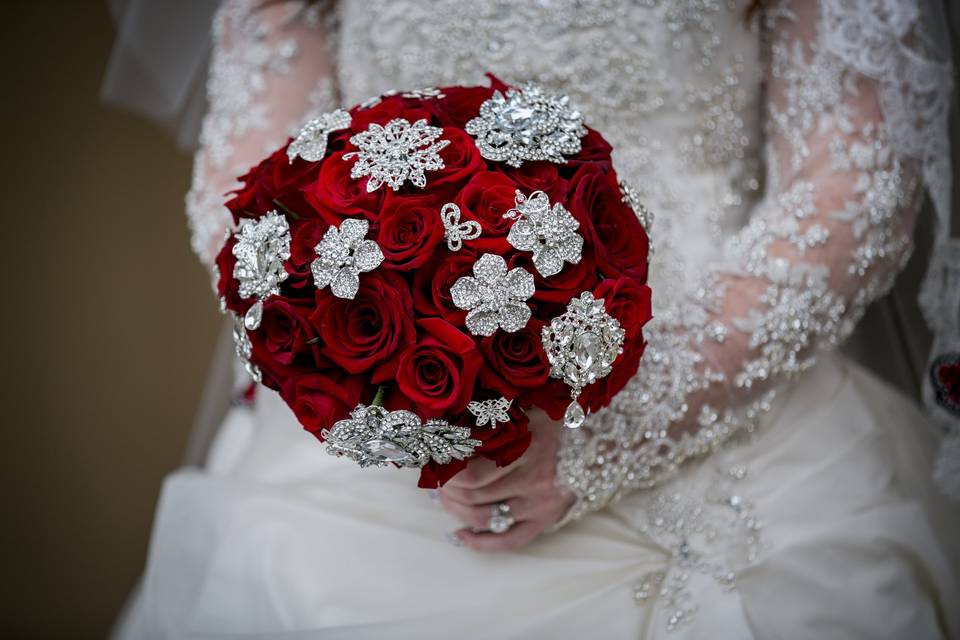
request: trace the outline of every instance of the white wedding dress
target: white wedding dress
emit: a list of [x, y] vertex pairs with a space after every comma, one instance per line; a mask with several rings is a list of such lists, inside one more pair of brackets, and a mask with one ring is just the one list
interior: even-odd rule
[[368, 470], [327, 455], [275, 394], [261, 387], [254, 406], [232, 408], [203, 467], [180, 470], [167, 479], [159, 502], [145, 577], [116, 635], [126, 638], [200, 638], [233, 636], [275, 638], [960, 638], [957, 506], [938, 497], [930, 478], [936, 430], [918, 406], [834, 349], [851, 331], [868, 304], [885, 294], [912, 249], [911, 235], [924, 187], [950, 176], [940, 131], [898, 111], [890, 96], [917, 96], [923, 81], [949, 83], [948, 65], [923, 55], [920, 17], [911, 2], [877, 1], [875, 14], [848, 0], [767, 2], [750, 14], [747, 1], [720, 0], [391, 1], [259, 5], [253, 0], [230, 0], [216, 16], [209, 101], [189, 204], [196, 251], [209, 263], [229, 221], [220, 196], [237, 176], [312, 113], [357, 103], [390, 89], [483, 83], [486, 70], [509, 82], [534, 80], [565, 92], [614, 146], [615, 167], [655, 214], [651, 276], [655, 315], [640, 372], [610, 407], [564, 435], [557, 480], [576, 494], [577, 503], [557, 529], [514, 553], [481, 554], [449, 544], [447, 534], [458, 526], [404, 470]]

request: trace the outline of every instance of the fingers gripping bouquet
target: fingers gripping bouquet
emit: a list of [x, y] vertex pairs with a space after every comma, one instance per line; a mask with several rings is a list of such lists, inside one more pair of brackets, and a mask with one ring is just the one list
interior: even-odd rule
[[219, 292], [224, 308], [234, 315], [237, 353], [254, 379], [279, 392], [305, 428], [326, 444], [329, 452], [351, 458], [362, 465], [421, 467], [420, 487], [437, 487], [464, 468], [469, 458], [480, 455], [504, 466], [520, 457], [531, 441], [525, 411], [537, 406], [572, 429], [581, 426], [587, 412], [603, 408], [636, 372], [645, 344], [641, 329], [651, 314], [647, 274], [647, 215], [630, 189], [617, 183], [609, 145], [563, 97], [533, 85], [511, 89], [492, 77], [492, 87], [450, 87], [386, 95], [347, 111], [337, 110], [309, 122], [295, 138], [240, 178], [244, 184], [227, 203], [237, 225], [217, 258]]

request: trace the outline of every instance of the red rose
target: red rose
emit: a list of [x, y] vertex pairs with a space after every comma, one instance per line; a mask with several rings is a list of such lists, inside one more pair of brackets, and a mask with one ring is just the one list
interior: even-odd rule
[[238, 241], [235, 235], [230, 235], [221, 248], [215, 259], [215, 263], [218, 273], [217, 288], [218, 296], [223, 300], [228, 308], [235, 312], [245, 312], [252, 304], [252, 300], [245, 300], [239, 297], [237, 280], [232, 276], [237, 261], [232, 252]]
[[305, 187], [304, 198], [328, 224], [338, 225], [343, 219], [351, 217], [365, 217], [371, 220], [375, 219], [380, 210], [384, 191], [383, 187], [369, 194], [366, 190], [366, 181], [351, 178], [350, 173], [355, 159], [343, 160], [344, 152], [337, 152], [325, 158], [321, 165], [316, 180]]
[[521, 191], [528, 196], [533, 192], [540, 191], [546, 193], [551, 202], [563, 202], [566, 195], [567, 185], [566, 181], [560, 176], [557, 164], [547, 161], [539, 161], [535, 162], [524, 162], [518, 169], [505, 164], [503, 170], [506, 175], [517, 183]]
[[645, 284], [641, 284], [632, 278], [621, 277], [614, 279], [605, 279], [592, 291], [595, 298], [604, 300], [606, 311], [620, 323], [626, 334], [625, 343], [631, 344], [637, 341], [642, 341], [642, 327], [652, 318], [651, 295], [649, 287]]
[[574, 156], [568, 157], [568, 163], [563, 167], [566, 172], [574, 171], [583, 164], [590, 164], [606, 170], [612, 170], [612, 147], [599, 132], [587, 127], [587, 133], [581, 140], [581, 151]]
[[310, 319], [321, 337], [323, 354], [352, 375], [374, 368], [371, 380], [376, 384], [393, 377], [396, 371], [398, 357], [403, 350], [414, 343], [416, 332], [413, 322], [413, 304], [407, 284], [399, 275], [388, 271], [377, 271], [360, 275], [360, 287], [354, 300], [337, 298], [325, 290], [317, 292], [316, 310]]
[[310, 321], [310, 316], [314, 309], [313, 300], [293, 300], [273, 295], [265, 301], [261, 325], [257, 332], [262, 341], [261, 362], [264, 350], [274, 362], [287, 366], [295, 364], [295, 360], [304, 366], [315, 367], [324, 366], [328, 364], [322, 356], [316, 343], [317, 333]]
[[460, 277], [472, 274], [472, 266], [479, 256], [469, 248], [465, 247], [454, 253], [445, 252], [433, 257], [432, 261], [414, 272], [413, 277], [413, 293], [415, 309], [418, 314], [429, 316], [439, 316], [457, 326], [464, 326], [466, 312], [453, 304], [450, 292], [452, 286]]
[[515, 332], [499, 331], [481, 341], [481, 350], [484, 356], [486, 365], [481, 371], [479, 380], [482, 386], [493, 390], [509, 399], [516, 399], [523, 390], [535, 388], [545, 384], [549, 376], [550, 367], [542, 347], [540, 334], [543, 323], [532, 318], [525, 327]]
[[426, 415], [436, 417], [448, 411], [455, 412], [463, 411], [471, 399], [475, 380], [482, 365], [482, 358], [473, 340], [447, 321], [437, 318], [426, 318], [418, 321], [418, 336], [416, 345], [408, 349], [401, 357], [397, 377], [399, 387]]
[[[632, 209], [623, 202], [615, 174], [592, 165], [583, 165], [570, 182], [569, 204], [568, 208], [581, 223], [581, 232], [593, 232], [592, 242], [596, 248], [597, 267], [607, 278], [622, 274], [642, 282], [646, 282], [648, 259], [648, 237]], [[592, 223], [586, 226], [583, 220], [588, 220]]]
[[506, 176], [500, 172], [487, 171], [475, 174], [465, 186], [455, 200], [456, 204], [461, 208], [461, 220], [477, 220], [482, 226], [483, 232], [480, 238], [471, 241], [471, 247], [477, 250], [502, 254], [511, 249], [505, 238], [512, 225], [513, 221], [502, 216], [515, 206], [516, 185]]
[[291, 295], [305, 295], [312, 296], [315, 289], [311, 271], [311, 264], [317, 257], [315, 248], [323, 237], [330, 225], [323, 220], [315, 218], [290, 222], [291, 244], [291, 256], [286, 263], [286, 270], [290, 277], [284, 283], [287, 290]]
[[593, 249], [585, 242], [580, 261], [576, 264], [564, 263], [563, 268], [559, 274], [545, 278], [539, 274], [534, 265], [531, 252], [518, 252], [509, 261], [510, 268], [521, 267], [534, 275], [536, 289], [532, 299], [539, 302], [566, 304], [572, 297], [579, 295], [582, 291], [592, 289], [598, 281]]
[[404, 196], [398, 196], [391, 193], [386, 196], [376, 227], [375, 238], [383, 253], [385, 268], [406, 271], [420, 267], [431, 258], [436, 247], [444, 238], [444, 228], [439, 215], [439, 209], [431, 198]]
[[486, 163], [480, 154], [473, 138], [460, 128], [444, 127], [441, 139], [450, 143], [439, 152], [445, 166], [441, 169], [427, 173], [427, 190], [431, 192], [456, 194], [460, 187], [475, 174], [486, 169]]
[[346, 418], [359, 402], [364, 388], [363, 381], [359, 377], [348, 376], [340, 371], [328, 371], [320, 373], [311, 373], [289, 378], [284, 382], [280, 391], [281, 398], [289, 405], [304, 428], [319, 438], [321, 430], [331, 428], [335, 422]]
[[472, 437], [481, 441], [482, 445], [476, 449], [477, 455], [494, 461], [498, 467], [506, 466], [518, 459], [528, 447], [531, 441], [532, 437], [528, 430], [529, 420], [528, 416], [517, 407], [512, 407], [509, 412], [511, 420], [505, 423], [499, 423], [495, 429], [473, 429]]
[[285, 146], [276, 151], [239, 179], [245, 185], [232, 193], [235, 195], [225, 203], [233, 215], [234, 221], [238, 223], [241, 218], [256, 218], [272, 210], [282, 210], [277, 201], [303, 218], [315, 217], [315, 213], [304, 200], [301, 192], [306, 184], [312, 181], [317, 171], [317, 163], [290, 163], [285, 151]]
[[375, 123], [384, 126], [392, 120], [399, 118], [405, 119], [411, 124], [421, 119], [425, 119], [429, 125], [433, 118], [431, 113], [422, 105], [411, 105], [399, 95], [383, 97], [379, 103], [367, 109], [360, 108], [351, 110], [352, 121], [350, 129], [354, 134], [367, 130], [371, 124]]
[[441, 91], [445, 97], [441, 99], [432, 99], [425, 101], [425, 107], [437, 117], [439, 121], [462, 129], [468, 121], [476, 117], [479, 112], [481, 104], [491, 96], [493, 92], [492, 88], [480, 87], [454, 87], [443, 87]]

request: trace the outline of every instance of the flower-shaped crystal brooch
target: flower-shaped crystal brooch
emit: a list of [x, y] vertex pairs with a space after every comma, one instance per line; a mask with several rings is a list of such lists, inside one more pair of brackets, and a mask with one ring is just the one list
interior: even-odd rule
[[564, 381], [570, 387], [572, 400], [564, 415], [564, 426], [571, 428], [579, 428], [585, 420], [584, 408], [576, 401], [583, 388], [610, 373], [612, 363], [622, 351], [625, 334], [618, 321], [606, 313], [603, 299], [595, 299], [590, 292], [583, 292], [579, 298], [573, 298], [562, 315], [554, 318], [542, 331], [542, 344], [551, 367], [550, 376]]
[[283, 262], [290, 257], [290, 236], [288, 223], [284, 217], [275, 211], [271, 211], [259, 219], [243, 219], [236, 235], [238, 241], [231, 251], [237, 260], [232, 274], [239, 282], [238, 293], [243, 298], [256, 298], [256, 302], [250, 308], [244, 318], [244, 324], [248, 330], [255, 330], [260, 326], [263, 310], [263, 302], [268, 296], [279, 294], [279, 284], [288, 277]]
[[526, 302], [535, 292], [533, 275], [520, 267], [509, 270], [503, 257], [488, 253], [482, 255], [473, 265], [474, 277], [464, 276], [458, 279], [451, 288], [451, 299], [457, 307], [468, 311], [465, 322], [467, 328], [473, 335], [491, 336], [499, 327], [508, 332], [515, 332], [525, 326], [531, 317], [531, 311]]
[[485, 159], [504, 162], [517, 168], [525, 161], [548, 160], [557, 163], [565, 163], [564, 154], [573, 155], [581, 151], [581, 138], [587, 133], [581, 113], [571, 107], [567, 96], [549, 93], [536, 84], [528, 84], [519, 89], [509, 89], [505, 95], [497, 91], [481, 105], [479, 116], [466, 123], [465, 130], [476, 138], [478, 148]]
[[329, 454], [349, 457], [363, 467], [373, 466], [384, 467], [390, 462], [402, 467], [422, 467], [432, 460], [440, 464], [447, 464], [454, 459], [462, 460], [472, 455], [476, 447], [482, 445], [480, 441], [470, 438], [471, 432], [469, 428], [452, 425], [444, 420], [433, 419], [423, 423], [416, 414], [405, 410], [389, 411], [379, 406], [358, 405], [351, 413], [350, 418], [336, 422], [332, 429], [322, 431]]
[[330, 286], [331, 291], [337, 298], [354, 299], [359, 288], [359, 274], [373, 270], [383, 262], [384, 256], [379, 246], [374, 241], [365, 238], [370, 225], [365, 219], [345, 219], [338, 228], [333, 226], [328, 228], [322, 240], [315, 248], [318, 258], [312, 262], [311, 266], [314, 282], [318, 289]]
[[508, 413], [513, 401], [500, 396], [499, 398], [489, 399], [481, 401], [471, 401], [467, 407], [470, 413], [474, 415], [476, 419], [476, 424], [479, 428], [488, 424], [492, 427], [496, 427], [497, 423], [504, 423], [509, 422], [510, 418]]
[[291, 142], [287, 149], [287, 155], [291, 163], [298, 157], [311, 162], [322, 160], [326, 152], [328, 137], [330, 133], [348, 128], [351, 123], [351, 117], [349, 113], [341, 108], [332, 112], [323, 114], [317, 118], [308, 121], [302, 128], [295, 139]]
[[479, 222], [470, 220], [461, 223], [461, 209], [454, 203], [447, 203], [442, 207], [440, 215], [445, 231], [444, 236], [449, 250], [453, 252], [459, 251], [462, 246], [463, 241], [476, 239], [481, 235], [482, 229]]
[[560, 272], [565, 261], [575, 265], [582, 257], [583, 239], [577, 231], [579, 224], [569, 211], [558, 202], [551, 206], [547, 195], [541, 191], [534, 192], [528, 199], [518, 190], [516, 194], [516, 207], [505, 213], [503, 217], [516, 219], [507, 236], [508, 242], [519, 251], [532, 251], [534, 265], [539, 273], [545, 277], [553, 276]]
[[445, 165], [438, 152], [449, 144], [449, 140], [438, 140], [443, 129], [428, 125], [424, 118], [411, 125], [406, 119], [399, 118], [391, 121], [385, 126], [373, 123], [366, 130], [351, 137], [349, 141], [360, 149], [342, 156], [344, 160], [357, 158], [350, 172], [353, 179], [369, 176], [366, 188], [368, 192], [374, 191], [385, 183], [396, 191], [408, 180], [421, 189], [426, 185], [425, 171], [442, 169]]

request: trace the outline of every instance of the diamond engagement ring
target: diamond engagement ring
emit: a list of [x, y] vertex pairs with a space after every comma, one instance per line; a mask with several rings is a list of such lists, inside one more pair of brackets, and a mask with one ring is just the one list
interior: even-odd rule
[[487, 528], [491, 533], [498, 534], [502, 534], [508, 531], [515, 523], [515, 519], [510, 513], [511, 509], [504, 501], [490, 506], [491, 515], [488, 521]]

